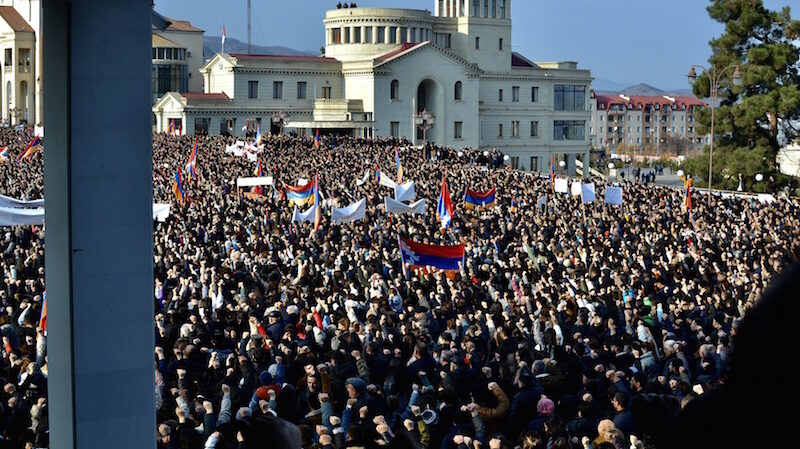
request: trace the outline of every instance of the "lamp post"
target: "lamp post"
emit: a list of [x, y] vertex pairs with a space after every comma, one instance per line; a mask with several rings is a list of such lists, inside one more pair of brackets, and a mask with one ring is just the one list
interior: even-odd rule
[[421, 112], [413, 116], [415, 125], [423, 131], [423, 145], [427, 144], [427, 130], [433, 127], [435, 122], [435, 116], [429, 112], [424, 108]]
[[281, 111], [273, 113], [271, 120], [274, 125], [279, 126], [280, 132], [280, 136], [279, 149], [282, 150], [283, 132], [284, 123], [288, 120], [289, 114], [285, 112]]
[[[759, 173], [755, 175], [755, 178], [756, 182], [761, 182], [765, 179], [764, 178], [763, 174]], [[765, 194], [766, 192], [766, 186], [765, 184], [763, 190]]]
[[[615, 165], [613, 162], [609, 162], [607, 166], [609, 170], [609, 177], [611, 177], [611, 171], [615, 169]], [[615, 173], [615, 177], [616, 179], [616, 175]]]
[[719, 86], [722, 77], [728, 70], [733, 69], [732, 79], [733, 85], [739, 87], [742, 83], [742, 77], [738, 65], [733, 64], [718, 71], [716, 65], [712, 65], [710, 71], [702, 65], [692, 65], [687, 76], [691, 86], [697, 81], [697, 75], [695, 70], [696, 66], [709, 74], [711, 110], [711, 117], [709, 163], [708, 190], [708, 201], [711, 202], [712, 184], [713, 151], [715, 138], [714, 135], [715, 111]]
[[560, 173], [563, 177], [563, 172], [565, 168], [566, 164], [567, 163], [563, 160], [562, 160], [560, 161], [559, 162]]

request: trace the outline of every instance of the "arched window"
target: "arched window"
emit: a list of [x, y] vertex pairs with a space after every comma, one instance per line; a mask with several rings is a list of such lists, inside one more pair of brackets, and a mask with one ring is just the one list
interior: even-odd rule
[[399, 99], [399, 81], [395, 79], [391, 83], [390, 98], [391, 100], [395, 100]]
[[462, 82], [458, 80], [455, 84], [454, 95], [454, 99], [457, 100], [462, 100]]

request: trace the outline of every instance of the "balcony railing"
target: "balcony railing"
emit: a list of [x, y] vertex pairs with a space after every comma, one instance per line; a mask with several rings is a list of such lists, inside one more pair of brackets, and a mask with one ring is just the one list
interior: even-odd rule
[[18, 67], [19, 73], [30, 73], [31, 71], [31, 65], [29, 64], [20, 64]]

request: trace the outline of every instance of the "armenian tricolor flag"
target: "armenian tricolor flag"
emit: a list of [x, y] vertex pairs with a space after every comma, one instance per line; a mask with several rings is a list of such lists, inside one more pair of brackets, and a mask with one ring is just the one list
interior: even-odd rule
[[47, 301], [46, 290], [43, 294], [43, 301], [42, 306], [39, 323], [38, 327], [46, 334], [47, 328]]
[[496, 188], [492, 188], [491, 190], [483, 192], [476, 192], [469, 189], [466, 189], [464, 200], [464, 205], [466, 209], [471, 210], [480, 207], [490, 208], [493, 207], [496, 199]]
[[463, 263], [465, 252], [465, 247], [463, 243], [458, 245], [446, 246], [431, 245], [414, 242], [406, 238], [399, 237], [399, 242], [403, 263], [411, 268], [418, 267], [434, 267], [443, 270], [458, 270]]
[[447, 228], [452, 220], [454, 214], [449, 192], [445, 177], [443, 177], [440, 195], [437, 207], [437, 214], [442, 228]]
[[175, 128], [174, 121], [170, 120], [166, 132], [166, 134], [170, 136], [174, 135], [175, 131]]
[[316, 132], [314, 138], [314, 144], [315, 148], [319, 149], [320, 145], [320, 142], [319, 129], [316, 129]]
[[178, 202], [182, 206], [186, 199], [186, 194], [183, 185], [182, 177], [179, 168], [176, 172], [175, 177], [173, 184], [173, 192]]
[[259, 158], [257, 162], [257, 165], [254, 171], [254, 175], [257, 177], [262, 177], [263, 175], [263, 167], [260, 158]]
[[197, 152], [197, 142], [196, 137], [194, 141], [193, 147], [190, 153], [189, 161], [186, 166], [186, 170], [192, 180], [197, 178], [196, 166]]
[[1, 152], [0, 150], [0, 163], [5, 162], [8, 158], [9, 156], [7, 147], [3, 147]]
[[322, 199], [320, 193], [319, 186], [318, 175], [315, 175], [314, 188], [314, 203], [315, 209], [314, 222], [315, 230], [318, 230], [320, 225], [321, 217]]
[[257, 126], [257, 131], [255, 141], [255, 145], [257, 148], [260, 144], [262, 139], [262, 135], [260, 125], [260, 123], [258, 123]]
[[685, 190], [685, 204], [688, 215], [691, 215], [692, 203], [691, 192], [691, 188], [693, 184], [693, 178], [689, 178], [684, 181], [686, 189]]
[[395, 160], [397, 167], [398, 178], [397, 182], [398, 184], [402, 184], [403, 180], [403, 168], [399, 153], [399, 150], [397, 146], [395, 146]]
[[41, 142], [39, 135], [34, 137], [34, 138], [28, 145], [21, 153], [19, 157], [20, 160], [29, 158], [37, 152], [40, 146]]
[[291, 206], [293, 204], [298, 205], [306, 205], [315, 201], [315, 183], [309, 183], [303, 186], [294, 186], [286, 185], [286, 195]]
[[551, 191], [554, 193], [554, 184], [555, 174], [552, 154], [551, 157], [551, 162], [549, 170], [549, 175]]

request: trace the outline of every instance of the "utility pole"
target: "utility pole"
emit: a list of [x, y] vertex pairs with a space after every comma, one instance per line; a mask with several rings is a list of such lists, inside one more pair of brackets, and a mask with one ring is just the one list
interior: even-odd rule
[[251, 55], [251, 0], [247, 0], [247, 53]]

